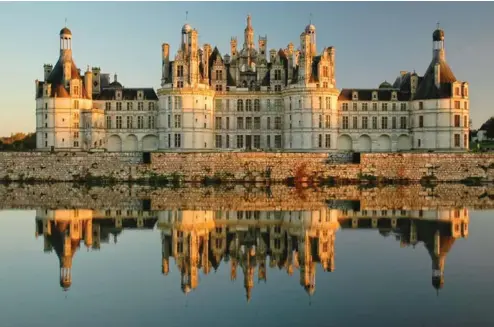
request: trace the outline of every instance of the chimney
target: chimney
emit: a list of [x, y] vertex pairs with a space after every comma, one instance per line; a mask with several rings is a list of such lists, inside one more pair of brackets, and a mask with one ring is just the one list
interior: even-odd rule
[[88, 65], [86, 73], [85, 74], [84, 82], [88, 98], [91, 99], [92, 99], [92, 75], [93, 75]]
[[53, 66], [50, 64], [45, 64], [44, 67], [44, 81], [46, 81], [51, 73], [53, 69]]

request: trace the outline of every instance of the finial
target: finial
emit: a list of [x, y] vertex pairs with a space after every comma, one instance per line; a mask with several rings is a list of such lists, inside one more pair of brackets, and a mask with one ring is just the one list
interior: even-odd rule
[[65, 18], [65, 27], [67, 27], [67, 18]]
[[188, 11], [186, 11], [186, 17], [185, 21], [187, 22], [188, 18]]
[[440, 25], [439, 20], [437, 23], [437, 29], [439, 29]]
[[312, 21], [313, 15], [314, 14], [310, 13], [310, 19], [309, 24], [312, 24]]

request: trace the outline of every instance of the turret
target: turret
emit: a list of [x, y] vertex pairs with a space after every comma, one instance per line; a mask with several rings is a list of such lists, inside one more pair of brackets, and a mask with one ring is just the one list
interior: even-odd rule
[[244, 31], [244, 49], [250, 49], [255, 47], [254, 44], [254, 30], [252, 26], [252, 20], [251, 15], [248, 15], [247, 18], [247, 25]]
[[232, 37], [230, 43], [230, 48], [232, 59], [234, 59], [237, 55], [237, 39], [236, 37]]
[[44, 81], [46, 81], [51, 73], [53, 69], [53, 65], [49, 64], [45, 64], [44, 67]]

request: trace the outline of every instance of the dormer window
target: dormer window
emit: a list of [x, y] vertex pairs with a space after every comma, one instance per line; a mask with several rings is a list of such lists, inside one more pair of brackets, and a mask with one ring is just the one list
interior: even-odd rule
[[74, 86], [74, 95], [77, 96], [79, 95], [79, 87], [78, 86]]
[[177, 77], [183, 77], [184, 73], [184, 69], [183, 65], [178, 65], [177, 68]]
[[392, 92], [392, 100], [397, 100], [397, 93], [396, 92]]
[[372, 100], [377, 100], [378, 99], [377, 94], [378, 93], [374, 91], [373, 93], [372, 91]]
[[352, 99], [354, 100], [358, 100], [358, 93], [357, 92], [353, 92], [352, 95]]
[[138, 91], [137, 96], [139, 100], [142, 100], [143, 98], [143, 91]]
[[468, 97], [468, 88], [464, 88], [464, 97]]
[[116, 98], [117, 100], [121, 100], [122, 98], [122, 92], [119, 90], [117, 90], [116, 93]]
[[459, 87], [455, 87], [455, 96], [460, 96], [460, 88]]

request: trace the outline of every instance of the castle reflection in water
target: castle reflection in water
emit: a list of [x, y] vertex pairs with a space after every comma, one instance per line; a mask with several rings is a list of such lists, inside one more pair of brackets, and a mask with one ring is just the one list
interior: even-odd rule
[[300, 285], [311, 295], [316, 289], [316, 266], [320, 264], [326, 273], [335, 270], [335, 246], [336, 234], [339, 229], [375, 229], [383, 236], [394, 235], [403, 247], [423, 243], [431, 258], [432, 266], [432, 286], [438, 290], [444, 286], [445, 259], [456, 239], [468, 236], [469, 213], [465, 207], [446, 210], [361, 210], [357, 205], [345, 203], [333, 203], [327, 207], [311, 211], [211, 211], [189, 210], [148, 211], [138, 210], [55, 210], [37, 209], [36, 214], [36, 236], [43, 235], [45, 252], [55, 251], [60, 261], [60, 286], [66, 291], [72, 284], [72, 267], [74, 255], [83, 242], [87, 248], [100, 249], [102, 243], [109, 243], [112, 237], [115, 243], [119, 234], [126, 229], [157, 229], [161, 232], [162, 259], [162, 273], [167, 276], [174, 264], [181, 277], [181, 288], [184, 294], [198, 288], [200, 271], [205, 275], [217, 269], [221, 263], [228, 265], [231, 280], [243, 279], [247, 300], [250, 300], [256, 274], [258, 280], [267, 280], [267, 266], [284, 270], [291, 276], [298, 271]]

